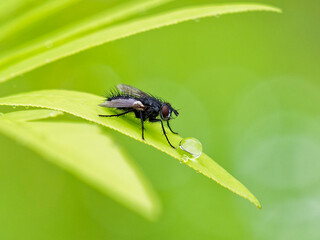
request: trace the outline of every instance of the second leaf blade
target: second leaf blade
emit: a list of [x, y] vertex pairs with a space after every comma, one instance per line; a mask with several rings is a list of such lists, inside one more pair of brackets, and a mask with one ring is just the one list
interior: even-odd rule
[[253, 11], [264, 11], [281, 12], [281, 10], [277, 8], [261, 4], [226, 4], [222, 5], [197, 6], [186, 8], [178, 9], [152, 16], [127, 22], [103, 29], [91, 32], [88, 34], [72, 40], [59, 46], [50, 48], [46, 51], [40, 52], [22, 59], [0, 69], [0, 83], [44, 65], [91, 48], [119, 39], [134, 35], [143, 32], [195, 19], [226, 14]]
[[[144, 216], [150, 219], [155, 219], [159, 213], [159, 201], [156, 196], [150, 185], [139, 169], [123, 153], [112, 139], [102, 133], [100, 128], [91, 124], [84, 124], [60, 122], [24, 122], [20, 120], [15, 121], [10, 115], [7, 119], [6, 114], [0, 117], [0, 132], [12, 138], [37, 152], [52, 163], [74, 174], [87, 183], [126, 206]], [[20, 115], [24, 112], [28, 115], [28, 111], [20, 111]]]

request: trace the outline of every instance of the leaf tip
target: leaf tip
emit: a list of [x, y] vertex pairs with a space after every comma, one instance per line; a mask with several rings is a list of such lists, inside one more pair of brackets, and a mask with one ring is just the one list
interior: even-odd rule
[[283, 10], [282, 9], [277, 7], [273, 7], [274, 11], [274, 12], [279, 13], [283, 13]]
[[255, 204], [260, 211], [262, 208], [262, 206], [258, 200], [255, 202]]
[[259, 201], [256, 197], [251, 198], [253, 199], [247, 199], [251, 202], [260, 210], [262, 209], [262, 206]]
[[264, 7], [266, 11], [270, 11], [278, 13], [282, 13], [282, 9], [281, 8], [270, 5], [264, 5]]
[[155, 193], [151, 192], [149, 192], [149, 202], [144, 204], [145, 205], [137, 205], [135, 209], [132, 209], [138, 212], [141, 216], [148, 220], [152, 222], [156, 222], [159, 218], [162, 212], [162, 205], [158, 197]]

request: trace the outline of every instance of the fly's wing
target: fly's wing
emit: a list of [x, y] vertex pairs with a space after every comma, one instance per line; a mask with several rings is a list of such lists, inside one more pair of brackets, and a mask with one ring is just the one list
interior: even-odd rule
[[143, 97], [147, 97], [150, 96], [146, 93], [136, 88], [129, 85], [123, 84], [118, 84], [117, 86], [118, 90], [125, 94], [130, 96]]
[[133, 108], [133, 109], [142, 111], [145, 110], [145, 106], [142, 103], [142, 102], [133, 98], [125, 99], [121, 99], [115, 99], [108, 101], [105, 102], [99, 105], [99, 106], [103, 107], [114, 108]]

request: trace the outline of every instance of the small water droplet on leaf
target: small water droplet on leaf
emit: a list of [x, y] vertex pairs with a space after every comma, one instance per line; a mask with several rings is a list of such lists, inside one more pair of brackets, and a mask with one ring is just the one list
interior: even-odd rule
[[53, 45], [53, 41], [51, 40], [49, 40], [45, 42], [46, 49], [47, 48], [51, 48]]
[[186, 162], [189, 160], [194, 160], [198, 158], [199, 158], [202, 153], [202, 146], [201, 142], [197, 139], [195, 138], [189, 137], [181, 140], [179, 145], [179, 149], [182, 154], [182, 159], [185, 163]]

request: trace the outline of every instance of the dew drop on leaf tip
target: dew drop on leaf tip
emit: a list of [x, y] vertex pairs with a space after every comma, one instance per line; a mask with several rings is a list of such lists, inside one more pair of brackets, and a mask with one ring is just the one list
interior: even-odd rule
[[189, 160], [195, 160], [200, 157], [200, 156], [202, 153], [202, 146], [201, 142], [197, 139], [192, 137], [187, 137], [189, 138], [184, 138], [180, 141], [178, 150], [182, 156], [182, 160], [185, 162], [187, 162]]
[[53, 41], [51, 40], [49, 40], [45, 42], [46, 49], [47, 48], [51, 48], [53, 45]]

